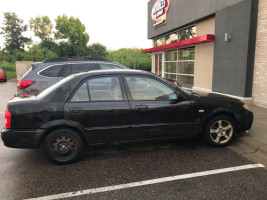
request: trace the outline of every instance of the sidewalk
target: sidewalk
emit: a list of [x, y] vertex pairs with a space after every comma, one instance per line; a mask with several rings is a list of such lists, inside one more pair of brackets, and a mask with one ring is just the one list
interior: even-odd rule
[[241, 133], [238, 137], [229, 147], [231, 149], [239, 154], [244, 156], [248, 158], [250, 160], [256, 163], [260, 163], [264, 165], [267, 169], [267, 109], [255, 106], [256, 105], [251, 105], [249, 106], [250, 110], [254, 113], [254, 121], [252, 127], [252, 129], [247, 133]]

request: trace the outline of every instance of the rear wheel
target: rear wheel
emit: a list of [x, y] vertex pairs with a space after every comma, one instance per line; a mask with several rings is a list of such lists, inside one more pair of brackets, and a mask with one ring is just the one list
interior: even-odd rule
[[221, 115], [214, 117], [207, 125], [207, 126], [205, 130], [204, 136], [207, 142], [214, 146], [226, 146], [231, 143], [235, 134], [236, 130], [236, 125], [233, 119], [225, 115]]
[[80, 137], [76, 132], [69, 129], [60, 129], [54, 131], [49, 134], [45, 140], [44, 145], [45, 151], [48, 158], [55, 163], [60, 164], [67, 164], [75, 162], [79, 157], [82, 152], [83, 148], [83, 143]]

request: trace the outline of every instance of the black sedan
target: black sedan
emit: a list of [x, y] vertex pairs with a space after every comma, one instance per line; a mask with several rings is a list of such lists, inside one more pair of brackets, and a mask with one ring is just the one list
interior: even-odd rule
[[9, 101], [5, 115], [6, 123], [1, 135], [2, 139], [7, 147], [22, 148], [38, 148], [43, 144], [47, 155], [55, 163], [64, 164], [73, 162], [80, 156], [84, 146], [89, 145], [102, 144], [114, 142], [124, 142], [172, 138], [188, 138], [201, 134], [213, 146], [224, 146], [229, 144], [237, 132], [250, 130], [253, 119], [253, 114], [243, 102], [232, 98], [210, 94], [204, 98], [175, 86], [153, 74], [147, 72], [131, 70], [110, 70], [108, 71], [95, 71], [73, 75], [64, 79], [38, 95], [26, 98], [16, 97]]

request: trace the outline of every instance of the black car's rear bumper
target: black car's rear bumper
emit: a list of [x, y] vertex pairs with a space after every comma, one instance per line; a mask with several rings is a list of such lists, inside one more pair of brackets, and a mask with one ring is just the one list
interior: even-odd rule
[[240, 132], [243, 132], [248, 130], [252, 128], [251, 127], [253, 122], [253, 113], [250, 111], [246, 111], [238, 114], [236, 114], [236, 118], [238, 123], [237, 122], [237, 127]]
[[32, 149], [39, 148], [39, 145], [41, 137], [44, 135], [44, 130], [40, 129], [34, 130], [25, 130], [14, 129], [16, 130], [11, 129], [7, 129], [3, 128], [1, 132], [1, 137], [3, 141], [5, 146], [15, 148], [30, 148]]

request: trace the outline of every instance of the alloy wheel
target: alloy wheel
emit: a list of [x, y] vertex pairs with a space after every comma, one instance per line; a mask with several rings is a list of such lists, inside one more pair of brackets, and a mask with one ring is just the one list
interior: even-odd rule
[[210, 137], [214, 143], [215, 142], [217, 144], [224, 144], [230, 141], [233, 135], [233, 127], [231, 123], [229, 121], [225, 120], [218, 120], [211, 126], [210, 131]]

